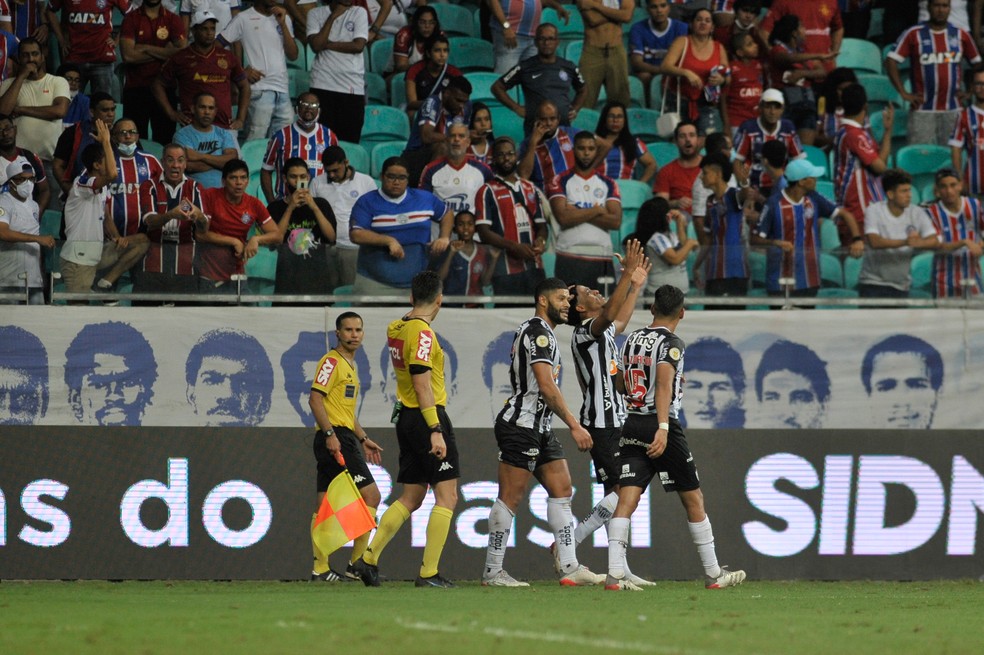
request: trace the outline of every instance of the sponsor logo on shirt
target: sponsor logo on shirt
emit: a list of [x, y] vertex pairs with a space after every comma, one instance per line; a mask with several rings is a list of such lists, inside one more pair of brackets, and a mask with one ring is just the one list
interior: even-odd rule
[[318, 372], [316, 379], [316, 383], [322, 386], [326, 386], [337, 363], [336, 358], [328, 357]]
[[430, 331], [424, 330], [419, 333], [416, 357], [419, 361], [429, 362], [433, 343], [433, 335]]

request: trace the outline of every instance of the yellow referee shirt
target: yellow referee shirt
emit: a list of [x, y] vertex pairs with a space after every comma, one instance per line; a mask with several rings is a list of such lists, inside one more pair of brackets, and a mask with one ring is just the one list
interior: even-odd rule
[[396, 374], [398, 399], [406, 407], [419, 408], [420, 405], [411, 378], [411, 367], [422, 367], [431, 369], [431, 385], [436, 405], [446, 406], [447, 400], [444, 373], [444, 355], [434, 331], [424, 319], [405, 317], [389, 324], [387, 331], [389, 353]]
[[323, 403], [333, 427], [345, 427], [354, 431], [355, 427], [355, 416], [359, 387], [359, 379], [355, 367], [336, 350], [332, 349], [320, 360], [311, 389], [323, 393]]

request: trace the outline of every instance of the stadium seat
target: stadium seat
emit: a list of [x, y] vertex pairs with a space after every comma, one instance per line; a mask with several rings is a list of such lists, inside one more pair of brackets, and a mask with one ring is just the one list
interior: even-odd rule
[[371, 150], [371, 146], [378, 143], [401, 140], [405, 143], [410, 137], [410, 124], [406, 112], [393, 107], [378, 105], [367, 105], [365, 109], [365, 120], [362, 133], [362, 143], [366, 148]]
[[518, 148], [525, 137], [523, 125], [525, 120], [504, 106], [498, 105], [490, 108], [492, 116], [492, 122], [493, 134], [497, 136], [508, 136], [514, 139]]
[[[561, 46], [574, 42], [582, 42], [584, 37], [584, 26], [583, 19], [579, 11], [577, 11], [573, 5], [569, 5], [569, 18], [566, 23], [561, 19], [553, 8], [544, 8], [541, 14], [541, 24], [547, 23], [551, 23], [557, 27], [559, 35]], [[565, 55], [567, 59], [571, 58]], [[577, 63], [575, 58], [574, 62]]]
[[252, 257], [246, 262], [245, 269], [248, 278], [260, 278], [272, 281], [275, 280], [278, 255], [277, 249], [261, 246], [258, 250], [256, 255]]
[[[465, 76], [471, 84], [473, 89], [470, 98], [473, 103], [479, 101], [484, 103], [491, 108], [494, 106], [503, 106], [501, 102], [494, 96], [491, 90], [492, 85], [499, 79], [500, 75], [493, 72], [478, 71], [467, 73]], [[508, 91], [512, 98], [519, 101], [519, 85]]]
[[600, 112], [595, 109], [584, 108], [580, 111], [575, 119], [572, 123], [572, 127], [579, 131], [584, 130], [593, 132], [597, 127], [598, 122], [600, 118]]
[[675, 143], [658, 141], [646, 143], [647, 147], [654, 157], [661, 168], [679, 157], [679, 152]]
[[859, 277], [862, 264], [862, 258], [847, 257], [843, 262], [844, 274], [844, 285], [845, 289], [857, 290]]
[[923, 185], [919, 192], [920, 203], [925, 204], [931, 204], [937, 201], [935, 193], [935, 182], [930, 182], [924, 185]]
[[366, 86], [366, 103], [373, 104], [387, 105], [391, 104], [386, 82], [381, 74], [373, 72], [365, 72]]
[[902, 147], [896, 154], [895, 159], [897, 167], [906, 171], [913, 176], [913, 186], [920, 189], [928, 182], [933, 182], [935, 174], [939, 169], [950, 166], [951, 156], [949, 146], [930, 144], [915, 144]]
[[835, 190], [834, 183], [830, 180], [818, 180], [817, 182], [816, 189], [817, 193], [826, 198], [833, 201], [835, 197]]
[[405, 81], [406, 71], [394, 75], [389, 79], [390, 91], [390, 104], [391, 106], [403, 109], [407, 103]]
[[369, 46], [369, 70], [382, 75], [391, 67], [394, 40], [392, 37], [375, 41]]
[[890, 103], [897, 107], [903, 104], [901, 97], [886, 75], [872, 74], [862, 74], [857, 75], [859, 83], [865, 88], [869, 105], [868, 109], [869, 115], [881, 111]]
[[882, 40], [881, 38], [884, 34], [883, 24], [885, 9], [884, 7], [880, 7], [871, 9], [871, 16], [868, 33], [867, 34], [867, 39], [878, 42]]
[[[892, 150], [896, 153], [903, 147], [909, 144], [907, 131], [908, 109], [908, 105], [904, 105], [896, 109], [894, 118], [892, 134]], [[879, 144], [884, 133], [884, 125], [882, 112], [874, 112], [869, 117], [872, 135]]]
[[474, 27], [473, 12], [466, 8], [456, 4], [434, 3], [428, 5], [436, 11], [443, 32], [449, 37], [478, 37], [481, 33], [475, 34]]
[[649, 107], [658, 110], [662, 110], [663, 87], [661, 79], [658, 78], [651, 81], [650, 86], [650, 102]]
[[261, 139], [254, 139], [242, 143], [240, 147], [240, 152], [242, 159], [248, 164], [251, 176], [254, 173], [258, 174], [261, 168], [268, 144], [267, 140]]
[[546, 276], [547, 278], [554, 277], [556, 261], [556, 253], [552, 251], [547, 251], [541, 254], [541, 258]]
[[450, 37], [450, 53], [449, 62], [458, 68], [464, 73], [475, 71], [493, 71], [495, 58], [493, 45], [489, 42], [474, 37]]
[[563, 58], [567, 59], [575, 64], [578, 64], [583, 50], [583, 41], [573, 41], [568, 43], [563, 52]]
[[338, 145], [342, 147], [351, 166], [357, 171], [369, 175], [371, 170], [371, 160], [370, 153], [361, 144], [343, 141], [339, 141]]
[[820, 223], [820, 231], [821, 249], [825, 251], [831, 251], [840, 248], [841, 244], [839, 235], [836, 223], [831, 220], [822, 220]]
[[380, 179], [383, 164], [389, 157], [400, 156], [404, 150], [406, 145], [405, 141], [393, 141], [377, 143], [373, 146], [371, 153], [371, 171], [370, 175], [375, 179]]
[[[333, 290], [332, 293], [337, 296], [349, 296], [353, 295], [353, 285], [340, 285]], [[337, 301], [335, 304], [336, 307], [351, 307], [353, 303], [349, 302]]]
[[633, 25], [641, 21], [649, 19], [649, 15], [645, 3], [637, 3], [633, 12], [631, 20], [623, 24], [622, 28], [623, 32], [623, 37], [626, 39]]
[[866, 71], [881, 74], [882, 70], [882, 52], [876, 44], [862, 39], [846, 38], [842, 40], [840, 51], [837, 58], [837, 66], [851, 68], [857, 72]]
[[844, 277], [843, 270], [840, 259], [836, 256], [825, 252], [820, 252], [820, 264], [821, 286], [824, 287], [843, 288], [844, 284]]
[[766, 277], [767, 257], [765, 253], [759, 250], [750, 250], [748, 254], [748, 258], [750, 278], [752, 288], [764, 289], [766, 285]]
[[637, 211], [646, 200], [650, 199], [653, 195], [651, 185], [637, 180], [619, 179], [616, 182], [619, 188], [622, 202], [623, 211], [629, 209]]
[[638, 210], [630, 209], [623, 207], [622, 221], [618, 233], [618, 247], [615, 252], [623, 252], [624, 250], [621, 245], [625, 239], [634, 234], [637, 228]]
[[140, 149], [144, 152], [152, 155], [162, 161], [164, 145], [149, 139], [142, 139], [140, 142]]
[[641, 80], [633, 75], [629, 75], [629, 79], [630, 103], [631, 107], [635, 107], [642, 108], [646, 107], [645, 94], [645, 88]]
[[803, 149], [808, 161], [815, 166], [818, 166], [823, 168], [825, 172], [821, 179], [831, 179], [828, 156], [822, 149], [815, 146], [809, 145], [804, 145]]
[[628, 124], [633, 135], [641, 139], [645, 142], [658, 140], [659, 136], [656, 125], [660, 115], [659, 111], [652, 109], [647, 109], [639, 107], [630, 107], [627, 112]]
[[310, 74], [308, 70], [292, 68], [288, 68], [288, 73], [289, 95], [291, 99], [295, 100], [303, 93], [311, 89]]
[[929, 292], [931, 288], [933, 265], [933, 254], [930, 252], [922, 252], [914, 256], [910, 263], [910, 272], [912, 280], [911, 289], [915, 291]]

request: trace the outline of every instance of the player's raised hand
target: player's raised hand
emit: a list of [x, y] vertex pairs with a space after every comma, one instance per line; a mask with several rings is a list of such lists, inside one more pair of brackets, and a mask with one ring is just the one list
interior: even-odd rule
[[630, 239], [626, 242], [625, 249], [625, 254], [617, 257], [624, 268], [624, 273], [631, 274], [636, 268], [640, 266], [645, 258], [644, 251], [641, 243], [636, 239]]

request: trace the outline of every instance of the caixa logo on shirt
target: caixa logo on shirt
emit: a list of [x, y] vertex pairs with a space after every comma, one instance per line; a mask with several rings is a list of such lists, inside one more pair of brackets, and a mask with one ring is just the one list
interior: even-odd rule
[[249, 212], [244, 212], [241, 216], [240, 220], [244, 225], [248, 225], [253, 222], [253, 218]]

